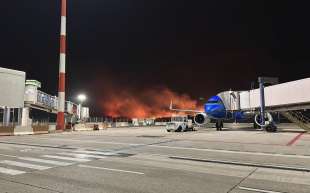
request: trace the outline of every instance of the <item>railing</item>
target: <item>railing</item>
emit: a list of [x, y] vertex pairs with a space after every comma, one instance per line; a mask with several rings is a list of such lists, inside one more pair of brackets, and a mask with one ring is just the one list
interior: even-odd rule
[[309, 118], [306, 116], [301, 113], [303, 112], [297, 111], [290, 111], [290, 113], [300, 121], [306, 124], [309, 124], [310, 122], [310, 118]]
[[303, 129], [308, 130], [309, 132], [310, 128], [310, 124], [309, 126], [310, 120], [307, 116], [306, 116], [301, 113], [302, 112], [296, 111], [289, 111], [287, 112], [282, 112], [283, 117], [284, 116], [291, 121], [295, 123], [300, 127]]

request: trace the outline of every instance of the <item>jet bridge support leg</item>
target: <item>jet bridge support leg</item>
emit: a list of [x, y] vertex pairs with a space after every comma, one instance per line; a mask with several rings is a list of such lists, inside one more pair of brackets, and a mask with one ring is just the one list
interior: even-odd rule
[[263, 78], [260, 77], [259, 79], [260, 95], [260, 116], [261, 120], [260, 120], [261, 125], [265, 125], [265, 99], [264, 86], [264, 82]]
[[[260, 123], [262, 127], [266, 129], [266, 131], [273, 132], [275, 132], [277, 129], [272, 119], [272, 118], [273, 117], [269, 118], [270, 123], [266, 124], [265, 117], [266, 113], [265, 108], [265, 96], [264, 87], [266, 83], [271, 84], [278, 84], [278, 78], [263, 77], [259, 77], [258, 79], [260, 90]], [[271, 114], [268, 115], [271, 116]]]

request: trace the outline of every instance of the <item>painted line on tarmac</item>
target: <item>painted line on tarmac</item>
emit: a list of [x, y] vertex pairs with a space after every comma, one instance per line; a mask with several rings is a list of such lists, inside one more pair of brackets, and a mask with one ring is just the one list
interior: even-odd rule
[[17, 158], [18, 156], [11, 155], [5, 154], [0, 154], [0, 156], [9, 157], [13, 158]]
[[85, 162], [92, 161], [92, 160], [84, 158], [80, 158], [66, 157], [60, 156], [48, 155], [44, 155], [41, 157], [56, 159], [71, 161], [80, 162]]
[[5, 164], [7, 165], [20, 167], [32, 169], [41, 170], [46, 170], [51, 168], [51, 167], [39, 165], [32, 164], [20, 162], [8, 160], [5, 160], [0, 162], [1, 164]]
[[59, 155], [65, 155], [72, 156], [76, 158], [83, 158], [81, 159], [85, 158], [85, 159], [89, 158], [93, 158], [102, 159], [106, 158], [105, 156], [93, 155], [88, 154], [72, 153], [67, 153], [61, 152], [63, 153], [56, 153]]
[[286, 192], [281, 192], [268, 190], [260, 189], [250, 188], [241, 186], [237, 187], [241, 190], [252, 191], [252, 192], [267, 193], [284, 193]]
[[99, 155], [108, 156], [117, 155], [117, 153], [113, 153], [110, 151], [104, 152], [100, 151], [96, 151], [92, 150], [94, 151], [84, 150], [76, 150], [78, 151], [73, 151], [77, 153], [88, 154], [92, 154]]
[[0, 167], [0, 173], [11, 175], [17, 175], [24, 174], [27, 172], [24, 171], [11, 169]]
[[101, 170], [115, 171], [116, 172], [128, 173], [140, 175], [144, 175], [144, 173], [140, 172], [126, 170], [114, 169], [112, 168], [98, 167], [87, 165], [83, 165], [82, 164], [78, 165], [79, 167], [86, 168]]
[[73, 163], [66, 162], [51, 160], [43, 159], [28, 157], [17, 157], [21, 160], [24, 160], [34, 162], [44, 163], [47, 164], [59, 166], [67, 166], [75, 164]]
[[267, 153], [259, 152], [250, 152], [231, 150], [211, 149], [206, 149], [208, 148], [203, 149], [199, 148], [181, 147], [168, 146], [158, 145], [150, 145], [148, 146], [155, 147], [172, 149], [189, 150], [205, 151], [210, 152], [228, 153], [237, 154], [257, 155], [264, 156], [269, 156], [282, 157], [299, 158], [310, 159], [310, 155], [284, 154]]
[[310, 168], [304, 168], [288, 166], [280, 165], [274, 165], [260, 164], [243, 162], [231, 161], [220, 160], [204, 159], [200, 159], [196, 158], [186, 157], [171, 156], [169, 157], [170, 159], [185, 160], [190, 161], [205, 162], [219, 164], [234, 165], [250, 167], [266, 168], [271, 169], [286, 170], [291, 171], [310, 172]]
[[285, 145], [290, 146], [291, 146], [299, 140], [305, 133], [304, 131], [303, 133], [301, 133], [297, 135]]

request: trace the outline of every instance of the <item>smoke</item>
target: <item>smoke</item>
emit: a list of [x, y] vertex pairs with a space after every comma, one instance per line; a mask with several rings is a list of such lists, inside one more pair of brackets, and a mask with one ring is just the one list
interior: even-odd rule
[[102, 99], [100, 103], [103, 113], [110, 116], [117, 117], [141, 118], [156, 117], [161, 117], [170, 116], [173, 112], [169, 110], [170, 101], [173, 100], [173, 108], [190, 109], [198, 109], [197, 101], [193, 100], [188, 95], [184, 94], [180, 94], [173, 91], [166, 87], [158, 87], [145, 89], [123, 88], [118, 87], [117, 89], [111, 86], [105, 89]]

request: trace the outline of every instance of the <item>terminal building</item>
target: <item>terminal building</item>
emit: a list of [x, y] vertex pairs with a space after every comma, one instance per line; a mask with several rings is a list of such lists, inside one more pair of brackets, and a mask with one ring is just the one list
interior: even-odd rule
[[[1, 92], [0, 99], [0, 135], [22, 134], [42, 133], [55, 130], [55, 126], [58, 103], [58, 97], [54, 96], [41, 91], [41, 83], [36, 80], [26, 80], [26, 73], [24, 72], [4, 68], [0, 68], [0, 88]], [[82, 106], [70, 101], [66, 101], [65, 108], [66, 120], [67, 126], [78, 120], [84, 120], [89, 118], [89, 108]]]

